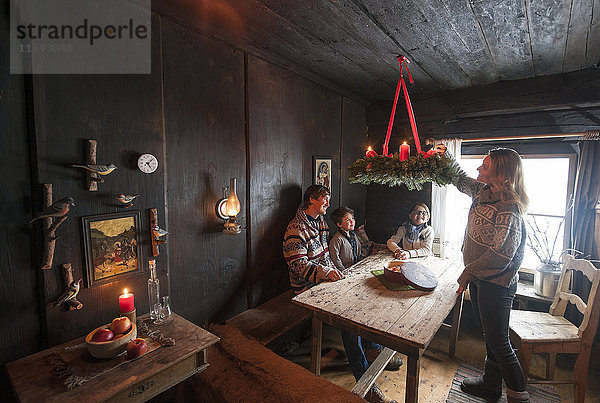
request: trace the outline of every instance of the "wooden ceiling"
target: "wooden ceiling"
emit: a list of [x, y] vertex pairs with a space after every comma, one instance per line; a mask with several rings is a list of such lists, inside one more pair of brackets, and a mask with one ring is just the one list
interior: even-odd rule
[[235, 46], [322, 82], [356, 99], [369, 103], [377, 100], [393, 98], [399, 74], [397, 55], [405, 55], [411, 62], [409, 67], [415, 82], [411, 93], [430, 93], [507, 80], [513, 80], [600, 67], [600, 0], [157, 0], [152, 6], [160, 12]]

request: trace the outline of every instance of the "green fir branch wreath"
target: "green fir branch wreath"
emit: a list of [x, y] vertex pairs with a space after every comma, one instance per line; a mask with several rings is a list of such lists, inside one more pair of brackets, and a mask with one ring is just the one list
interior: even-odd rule
[[427, 154], [417, 154], [403, 161], [396, 157], [373, 156], [358, 159], [348, 168], [350, 173], [349, 178], [350, 183], [359, 183], [367, 185], [373, 183], [385, 185], [392, 187], [404, 184], [411, 190], [421, 190], [425, 182], [432, 182], [440, 186], [449, 185], [457, 176], [457, 172], [453, 165], [453, 158], [438, 154], [423, 156]]

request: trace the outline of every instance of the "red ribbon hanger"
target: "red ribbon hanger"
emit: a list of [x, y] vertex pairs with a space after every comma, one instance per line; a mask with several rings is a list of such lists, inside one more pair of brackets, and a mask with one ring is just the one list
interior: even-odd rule
[[408, 59], [402, 55], [397, 58], [400, 66], [400, 77], [397, 86], [392, 110], [388, 126], [385, 142], [383, 146], [383, 156], [392, 156], [388, 154], [388, 147], [394, 120], [397, 102], [399, 97], [400, 87], [402, 87], [404, 95], [407, 110], [416, 147], [417, 153], [421, 153], [421, 148], [413, 110], [406, 85], [403, 78], [403, 69], [405, 66], [409, 76], [410, 83], [414, 84], [412, 76], [408, 68], [409, 59]]

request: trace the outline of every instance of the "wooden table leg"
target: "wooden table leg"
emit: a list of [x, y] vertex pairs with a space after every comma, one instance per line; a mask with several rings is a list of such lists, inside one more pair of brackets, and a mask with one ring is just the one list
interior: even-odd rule
[[554, 376], [556, 364], [557, 353], [547, 353], [546, 358], [546, 380], [554, 380]]
[[458, 338], [461, 317], [464, 298], [464, 291], [457, 299], [453, 309], [453, 316], [452, 320], [450, 336], [449, 345], [449, 356], [452, 357], [454, 356], [457, 342]]
[[415, 355], [407, 355], [407, 376], [406, 380], [405, 403], [418, 403], [418, 388], [419, 384], [420, 362], [420, 354]]
[[312, 324], [312, 340], [311, 363], [311, 372], [317, 375], [320, 375], [321, 361], [322, 334], [322, 321], [320, 320], [313, 313]]

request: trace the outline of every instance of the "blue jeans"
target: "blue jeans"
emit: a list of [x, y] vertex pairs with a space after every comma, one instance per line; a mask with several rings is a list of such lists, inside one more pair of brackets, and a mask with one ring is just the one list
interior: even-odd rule
[[474, 280], [469, 285], [471, 300], [476, 316], [480, 319], [486, 344], [487, 359], [497, 364], [507, 387], [514, 391], [525, 391], [524, 376], [519, 362], [510, 342], [509, 335], [509, 323], [510, 313], [517, 286], [516, 282], [508, 288], [481, 280]]
[[357, 382], [366, 371], [369, 365], [368, 364], [364, 353], [363, 346], [367, 349], [380, 349], [382, 345], [363, 339], [361, 343], [361, 337], [342, 330], [341, 333], [345, 351], [353, 374]]

